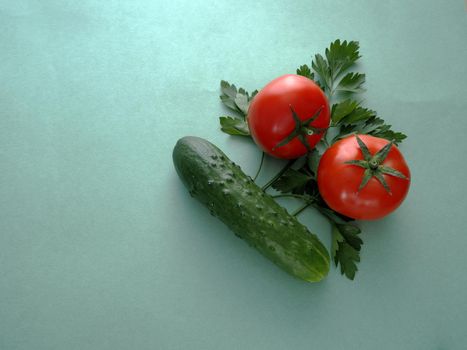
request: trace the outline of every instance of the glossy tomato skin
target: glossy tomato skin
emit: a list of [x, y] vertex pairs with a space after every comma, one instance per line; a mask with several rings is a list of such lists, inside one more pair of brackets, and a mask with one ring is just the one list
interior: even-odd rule
[[[282, 147], [272, 149], [286, 138], [295, 128], [295, 124], [291, 110], [291, 105], [302, 121], [311, 117], [321, 108], [323, 109], [311, 126], [317, 128], [328, 128], [330, 121], [330, 113], [328, 101], [325, 95], [318, 85], [311, 80], [302, 76], [290, 74], [275, 79], [266, 85], [253, 99], [249, 107], [247, 119], [251, 135], [258, 146], [268, 154], [278, 158], [291, 159], [297, 158], [306, 154], [308, 150], [297, 137]], [[317, 133], [306, 137], [311, 148], [315, 146], [322, 137], [322, 133]]]
[[[384, 174], [385, 179], [391, 190], [391, 194], [387, 192], [383, 186], [376, 178], [372, 177], [365, 187], [358, 192], [359, 187], [364, 175], [364, 168], [344, 163], [355, 159], [360, 160], [364, 159], [355, 136], [352, 135], [333, 144], [322, 156], [319, 163], [317, 180], [320, 193], [326, 203], [334, 210], [344, 215], [355, 219], [366, 220], [372, 220], [381, 218], [393, 212], [404, 200], [408, 192], [410, 184], [410, 171], [402, 154], [396, 146], [392, 146], [390, 151], [383, 163], [383, 165], [396, 169], [407, 177], [406, 179]], [[358, 135], [367, 146], [372, 156], [390, 141], [368, 135]]]

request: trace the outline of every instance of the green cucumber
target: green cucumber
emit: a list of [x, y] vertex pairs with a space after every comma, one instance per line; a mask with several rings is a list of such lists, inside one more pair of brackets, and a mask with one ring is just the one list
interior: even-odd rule
[[255, 248], [262, 254], [291, 275], [306, 281], [313, 282], [319, 281], [325, 277], [329, 271], [330, 261], [328, 252], [319, 239], [300, 223], [272, 198], [257, 186], [250, 177], [244, 174], [240, 167], [231, 161], [221, 150], [211, 143], [201, 138], [187, 136], [178, 141], [173, 151], [173, 159], [176, 170], [179, 176], [191, 195], [210, 209], [211, 214], [219, 218], [239, 237]]

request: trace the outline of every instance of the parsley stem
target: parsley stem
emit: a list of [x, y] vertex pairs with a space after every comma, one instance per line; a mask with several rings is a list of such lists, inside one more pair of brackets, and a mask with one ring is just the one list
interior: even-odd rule
[[276, 198], [287, 197], [300, 199], [305, 201], [306, 202], [291, 215], [296, 216], [299, 214], [304, 210], [310, 206], [318, 207], [317, 206], [316, 201], [316, 197], [312, 197], [303, 195], [287, 193], [288, 194], [282, 194], [274, 195], [271, 197]]
[[292, 159], [267, 183], [262, 187], [263, 192], [264, 191], [267, 189], [278, 179], [293, 165], [296, 160], [294, 159]]
[[309, 200], [309, 198], [305, 196], [297, 194], [279, 194], [277, 195], [273, 195], [272, 198], [280, 198], [285, 197], [296, 198], [301, 199], [307, 201]]
[[299, 208], [290, 215], [295, 216], [296, 216], [306, 209], [307, 208], [312, 205], [313, 202], [309, 201], [311, 202], [306, 203], [301, 207]]
[[330, 146], [328, 141], [327, 138], [327, 133], [324, 133], [323, 137], [322, 138], [323, 143], [327, 149], [328, 147], [329, 149], [329, 145]]
[[255, 181], [260, 173], [260, 172], [262, 168], [265, 156], [265, 152], [262, 152], [262, 155], [259, 167], [256, 174], [255, 175], [253, 179], [253, 181]]

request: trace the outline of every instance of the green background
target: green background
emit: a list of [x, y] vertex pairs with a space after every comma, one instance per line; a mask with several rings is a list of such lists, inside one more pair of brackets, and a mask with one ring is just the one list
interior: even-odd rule
[[[1, 0], [0, 11], [0, 349], [204, 349], [467, 349], [466, 163], [467, 55], [467, 15], [462, 0], [430, 1], [141, 1], [117, 1]], [[227, 112], [218, 100], [220, 79], [226, 79], [253, 91], [277, 76], [292, 72], [335, 39], [359, 40], [363, 57], [359, 68], [367, 74], [366, 104], [409, 137], [401, 146], [414, 176], [410, 194], [397, 212], [381, 221], [361, 223], [364, 243], [356, 281], [349, 281], [333, 268], [325, 282], [310, 285], [291, 278], [238, 239], [189, 196], [173, 170], [171, 151], [177, 139], [188, 134], [204, 137], [217, 144], [250, 175], [256, 171], [260, 153], [250, 140], [227, 136], [219, 131], [217, 116]], [[330, 246], [329, 223], [311, 210], [299, 217]], [[283, 163], [268, 159], [258, 182], [265, 183]], [[299, 203], [283, 202], [292, 211]]]

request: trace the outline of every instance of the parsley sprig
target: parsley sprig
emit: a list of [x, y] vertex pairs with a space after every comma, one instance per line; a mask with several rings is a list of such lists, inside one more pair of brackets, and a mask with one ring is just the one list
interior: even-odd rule
[[[360, 253], [363, 242], [360, 236], [361, 230], [353, 220], [338, 213], [327, 206], [319, 193], [316, 179], [318, 163], [322, 154], [327, 147], [337, 141], [352, 134], [367, 134], [387, 139], [396, 144], [400, 143], [407, 137], [403, 133], [392, 130], [392, 126], [388, 124], [373, 110], [362, 105], [359, 95], [364, 92], [365, 74], [352, 70], [360, 58], [359, 45], [358, 41], [345, 41], [335, 40], [325, 51], [324, 55], [318, 54], [314, 56], [310, 65], [305, 64], [296, 69], [296, 74], [306, 77], [316, 82], [326, 94], [331, 105], [331, 124], [319, 145], [302, 158], [287, 162], [283, 169], [263, 187], [264, 192], [271, 187], [279, 193], [274, 197], [293, 197], [301, 200], [305, 203], [292, 215], [299, 215], [305, 208], [312, 207], [326, 217], [330, 223], [331, 229], [331, 256], [336, 266], [340, 266], [340, 273], [353, 280], [358, 269], [356, 264], [360, 262]], [[224, 105], [234, 112], [233, 116], [220, 116], [221, 131], [231, 135], [250, 136], [246, 120], [249, 104], [256, 94], [257, 90], [250, 94], [246, 90], [222, 80], [220, 98]]]
[[[393, 131], [390, 125], [386, 124], [384, 120], [378, 117], [375, 111], [363, 106], [356, 96], [364, 91], [365, 74], [349, 70], [354, 67], [360, 57], [359, 48], [359, 43], [355, 41], [345, 41], [335, 40], [325, 51], [325, 57], [319, 54], [315, 55], [311, 64], [312, 70], [305, 64], [296, 70], [297, 74], [305, 76], [315, 81], [320, 85], [332, 104], [331, 113], [331, 131], [326, 134], [334, 134], [331, 144], [351, 134], [368, 134], [390, 140], [397, 144], [407, 137], [403, 133]], [[325, 138], [324, 142], [330, 142]]]
[[232, 111], [235, 112], [233, 117], [229, 116], [221, 116], [220, 118], [221, 130], [226, 133], [232, 135], [249, 136], [250, 134], [246, 120], [246, 116], [248, 111], [249, 105], [251, 101], [258, 91], [256, 90], [250, 95], [245, 89], [241, 88], [237, 89], [236, 86], [225, 81], [221, 81], [221, 93], [220, 98], [223, 104]]

